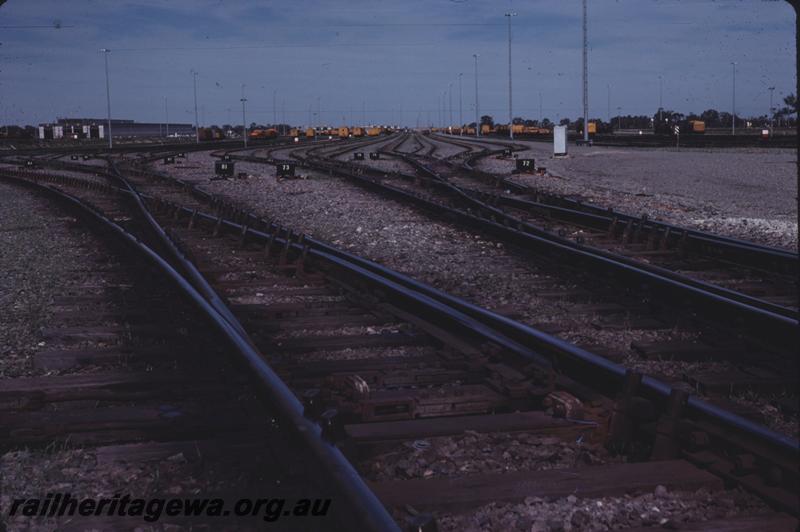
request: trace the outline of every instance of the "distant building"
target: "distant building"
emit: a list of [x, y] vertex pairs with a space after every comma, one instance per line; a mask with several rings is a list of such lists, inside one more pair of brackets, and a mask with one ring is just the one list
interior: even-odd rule
[[[55, 124], [43, 124], [39, 126], [39, 139], [65, 138], [105, 138], [108, 120], [96, 118], [58, 118]], [[121, 119], [111, 119], [111, 132], [114, 137], [165, 137], [168, 131], [170, 136], [195, 136], [195, 130], [192, 124], [171, 123], [167, 124], [161, 123], [144, 123]]]

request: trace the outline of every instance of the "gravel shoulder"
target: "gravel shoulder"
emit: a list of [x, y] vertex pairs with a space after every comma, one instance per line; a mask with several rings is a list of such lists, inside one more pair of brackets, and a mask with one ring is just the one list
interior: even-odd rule
[[[516, 155], [536, 159], [538, 166], [545, 166], [548, 172], [546, 176], [514, 175], [513, 180], [541, 189], [578, 198], [638, 215], [646, 214], [650, 217], [768, 245], [793, 249], [797, 249], [797, 156], [795, 151], [784, 149], [635, 149], [629, 148], [568, 146], [569, 155], [565, 158], [553, 158], [551, 143], [514, 140], [530, 147]], [[481, 159], [477, 167], [482, 170], [509, 176], [514, 164], [513, 159]]]
[[65, 294], [70, 287], [81, 281], [74, 271], [90, 269], [91, 263], [87, 255], [93, 244], [93, 238], [85, 232], [69, 230], [68, 224], [74, 219], [53, 210], [51, 205], [24, 189], [3, 183], [0, 187], [0, 269], [0, 305], [4, 309], [0, 316], [0, 379], [37, 374], [32, 362], [34, 353], [47, 346], [42, 331], [50, 315], [48, 308], [55, 297]]
[[696, 332], [680, 329], [597, 328], [603, 317], [599, 315], [575, 316], [575, 302], [568, 298], [554, 297], [548, 293], [580, 289], [569, 280], [555, 274], [553, 268], [542, 268], [521, 254], [505, 249], [504, 244], [433, 218], [404, 204], [382, 198], [342, 179], [305, 171], [309, 179], [276, 180], [273, 166], [238, 162], [236, 166], [254, 177], [246, 179], [213, 180], [213, 159], [206, 153], [193, 153], [185, 165], [167, 168], [171, 174], [195, 183], [210, 192], [220, 194], [247, 210], [362, 256], [450, 293], [591, 350], [600, 346], [604, 355], [648, 374], [660, 376], [668, 381], [681, 381], [694, 372], [724, 372], [734, 369], [731, 363], [706, 361], [689, 364], [667, 360], [645, 359], [633, 349], [633, 341], [652, 342], [666, 340], [691, 340], [696, 338]]
[[[384, 199], [342, 179], [305, 171], [310, 179], [276, 180], [272, 166], [237, 162], [237, 166], [253, 177], [246, 179], [212, 180], [213, 159], [206, 153], [193, 153], [186, 165], [167, 168], [173, 175], [195, 183], [207, 191], [220, 194], [256, 213], [379, 263], [498, 312], [510, 314], [521, 321], [536, 326], [569, 324], [570, 331], [562, 336], [579, 344], [597, 340], [597, 331], [589, 321], [578, 323], [572, 312], [573, 302], [537, 296], [539, 292], [574, 288], [563, 280], [544, 272], [523, 256], [507, 250], [503, 244], [477, 233], [472, 233], [431, 217], [399, 202]], [[630, 350], [631, 335], [616, 334], [607, 341], [621, 354]]]
[[439, 523], [442, 531], [492, 531], [496, 530], [528, 532], [567, 531], [598, 531], [647, 528], [662, 529], [678, 529], [682, 523], [694, 523], [745, 515], [756, 515], [768, 513], [768, 509], [757, 499], [741, 491], [713, 492], [702, 490], [694, 492], [670, 491], [659, 485], [653, 493], [596, 499], [582, 498], [573, 495], [553, 501], [530, 496], [521, 504], [492, 504], [483, 506], [468, 514], [441, 516]]

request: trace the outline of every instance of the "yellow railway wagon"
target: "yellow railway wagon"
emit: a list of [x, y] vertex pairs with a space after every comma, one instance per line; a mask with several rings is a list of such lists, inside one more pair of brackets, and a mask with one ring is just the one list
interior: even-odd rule
[[696, 120], [691, 120], [693, 121], [689, 121], [689, 123], [691, 127], [691, 132], [701, 134], [705, 133], [705, 123], [704, 121]]
[[525, 133], [525, 131], [526, 127], [524, 125], [520, 124], [513, 124], [511, 130], [512, 128], [512, 133], [517, 134], [521, 134]]
[[525, 126], [522, 131], [522, 133], [532, 135], [549, 134], [550, 130], [546, 128], [541, 128], [533, 126]]
[[480, 132], [481, 130], [481, 134], [489, 134], [492, 132], [492, 128], [491, 126], [487, 124], [482, 124], [481, 127]]
[[589, 122], [588, 125], [588, 133], [591, 134], [596, 134], [597, 128], [596, 123], [594, 122]]
[[339, 127], [338, 130], [338, 136], [341, 138], [348, 138], [350, 134], [350, 129], [347, 127]]
[[250, 138], [266, 138], [275, 137], [278, 135], [278, 131], [272, 127], [268, 129], [257, 129], [251, 130], [248, 134]]
[[296, 137], [300, 136], [300, 132], [298, 128], [291, 128], [288, 133], [288, 136], [292, 137]]
[[361, 137], [365, 135], [365, 133], [364, 128], [360, 127], [354, 127], [352, 133], [354, 137]]
[[469, 128], [466, 128], [466, 134], [469, 135], [475, 135], [476, 131], [475, 128], [471, 127], [467, 127]]
[[381, 128], [377, 127], [371, 127], [373, 128], [368, 128], [367, 133], [368, 136], [379, 136], [381, 133]]
[[305, 136], [308, 138], [314, 138], [315, 136], [315, 132], [314, 128], [307, 128], [305, 131]]

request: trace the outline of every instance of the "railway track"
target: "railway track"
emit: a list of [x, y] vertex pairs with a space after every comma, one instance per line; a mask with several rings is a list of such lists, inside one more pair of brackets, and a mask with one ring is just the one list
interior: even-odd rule
[[[708, 397], [730, 408], [736, 408], [727, 400], [728, 394], [760, 389], [768, 395], [778, 390], [788, 391], [785, 371], [791, 371], [794, 359], [790, 353], [793, 343], [795, 323], [791, 310], [785, 314], [773, 313], [773, 317], [786, 325], [782, 339], [772, 336], [772, 344], [765, 335], [754, 341], [742, 340], [741, 329], [732, 330], [725, 307], [685, 310], [683, 300], [673, 301], [677, 308], [666, 305], [659, 309], [657, 304], [662, 298], [660, 293], [645, 298], [638, 290], [631, 291], [625, 287], [632, 280], [610, 280], [618, 286], [610, 290], [607, 284], [597, 285], [596, 280], [585, 277], [565, 284], [567, 289], [552, 290], [560, 282], [542, 280], [551, 290], [547, 297], [561, 298], [577, 302], [570, 309], [570, 315], [564, 319], [570, 322], [582, 313], [601, 331], [643, 331], [639, 335], [646, 336], [648, 331], [672, 329], [672, 333], [665, 334], [651, 340], [634, 340], [629, 347], [645, 366], [651, 363], [646, 360], [705, 361], [728, 361], [732, 366], [722, 370], [718, 368], [693, 375], [679, 376], [678, 381], [685, 380]], [[365, 175], [370, 171], [361, 164], [355, 174], [343, 174], [368, 188], [388, 191], [394, 197], [402, 197], [436, 212], [442, 204], [418, 195], [412, 187], [402, 184], [398, 178], [386, 183], [387, 173], [378, 171], [372, 172], [372, 178]], [[547, 331], [569, 336], [575, 336], [563, 322], [554, 324], [533, 324]], [[699, 314], [710, 315], [715, 324], [710, 324], [706, 318], [698, 321], [673, 319], [680, 313], [697, 318]], [[589, 343], [587, 347], [613, 358], [618, 354], [608, 350], [607, 344], [594, 345]], [[780, 408], [789, 416], [796, 415], [797, 410], [791, 398]], [[329, 154], [330, 158], [348, 152], [346, 147]], [[752, 330], [758, 337], [763, 329], [753, 324]], [[729, 339], [737, 334], [741, 340], [736, 344], [730, 343]], [[620, 288], [628, 294], [625, 298], [618, 298]], [[697, 331], [687, 339], [681, 332]], [[580, 290], [595, 286], [590, 295]], [[497, 230], [499, 225], [494, 219], [490, 229]], [[762, 387], [757, 383], [763, 378], [766, 385]], [[753, 306], [757, 314], [762, 310], [759, 306]], [[563, 268], [564, 262], [559, 262], [556, 268]], [[662, 376], [666, 379], [674, 381], [674, 377]], [[541, 253], [535, 260], [542, 262]], [[509, 232], [504, 225], [499, 230]], [[741, 317], [748, 322], [751, 318]]]
[[[640, 463], [617, 463], [611, 455], [592, 467], [572, 467], [550, 476], [535, 469], [512, 475], [485, 474], [475, 477], [435, 472], [436, 479], [377, 480], [370, 486], [401, 522], [421, 527], [435, 518], [452, 519], [451, 514], [489, 502], [516, 502], [528, 495], [558, 497], [577, 489], [588, 497], [657, 489], [721, 489], [720, 476], [755, 491], [783, 510], [797, 511], [788, 502], [796, 484], [796, 442], [781, 437], [682, 392], [490, 312], [246, 212], [193, 186], [141, 169], [121, 165], [106, 175], [113, 187], [70, 175], [15, 173], [16, 177], [53, 184], [101, 204], [121, 189], [119, 176], [136, 189], [159, 225], [192, 261], [195, 267], [275, 369], [305, 403], [307, 415], [321, 422], [325, 436], [340, 443], [365, 470], [374, 470], [385, 459], [380, 450], [399, 441], [419, 442], [421, 448], [469, 430], [502, 438], [521, 432], [542, 434], [561, 443], [590, 442], [599, 450], [601, 442], [626, 455], [653, 459]], [[753, 523], [793, 526], [792, 519], [771, 512]], [[310, 148], [342, 153], [368, 144]], [[517, 461], [511, 456], [499, 462], [512, 469]], [[566, 473], [574, 480], [564, 483], [554, 481]], [[347, 350], [350, 355], [330, 356], [333, 352]], [[784, 476], [775, 481], [775, 467]]]
[[[730, 148], [745, 147], [768, 148], [795, 148], [797, 144], [797, 138], [793, 135], [783, 135], [763, 140], [759, 135], [740, 135], [736, 136], [724, 135], [687, 135], [683, 134], [678, 141], [678, 145], [682, 148]], [[637, 147], [645, 148], [664, 147], [674, 147], [676, 143], [676, 137], [669, 135], [649, 135], [595, 135], [592, 140], [593, 145], [602, 146]], [[542, 135], [538, 136], [526, 135], [520, 135], [518, 138], [530, 141], [552, 142], [552, 135]], [[489, 138], [502, 139], [508, 136], [492, 134]], [[570, 137], [570, 141], [578, 140], [582, 137]]]
[[[242, 328], [193, 275], [188, 263], [174, 267], [173, 242], [158, 238], [159, 227], [147, 219], [147, 211], [138, 210], [132, 193], [116, 186], [62, 175], [59, 188], [12, 176], [12, 180], [60, 202], [97, 227], [112, 247], [123, 248], [119, 269], [101, 270], [103, 278], [78, 286], [75, 293], [57, 301], [60, 320], [44, 333], [55, 348], [36, 355], [44, 370], [73, 370], [75, 374], [3, 381], [3, 445], [7, 450], [23, 446], [102, 445], [95, 450], [109, 469], [117, 462], [160, 461], [177, 458], [188, 463], [183, 473], [221, 470], [219, 476], [209, 479], [207, 497], [223, 497], [232, 506], [238, 499], [264, 494], [289, 501], [316, 496], [315, 501], [337, 498], [328, 517], [310, 526], [321, 529], [343, 526], [382, 530], [393, 525], [387, 514], [357, 477], [339, 451], [321, 438], [319, 426], [303, 417], [302, 407], [258, 356]], [[255, 520], [206, 519], [176, 519], [180, 526], [236, 526], [245, 529], [260, 529]], [[74, 528], [134, 526], [141, 520], [108, 518], [70, 522]], [[139, 496], [155, 497], [181, 494], [177, 491], [151, 491]], [[146, 281], [126, 288], [125, 274]], [[124, 367], [119, 371], [92, 371], [111, 364]]]
[[539, 191], [503, 178], [474, 171], [472, 166], [477, 158], [501, 154], [500, 149], [495, 146], [478, 154], [468, 153], [469, 162], [459, 166], [451, 165], [440, 174], [423, 165], [416, 166], [436, 179], [449, 181], [459, 190], [491, 206], [497, 207], [519, 220], [541, 229], [648, 264], [655, 265], [691, 278], [701, 280], [760, 300], [750, 302], [779, 313], [797, 317], [797, 283], [798, 263], [797, 254], [752, 243], [694, 230], [606, 209], [602, 209]]
[[[624, 220], [624, 215], [607, 214], [607, 219], [600, 219], [575, 211], [561, 212], [557, 232], [550, 231], [553, 219], [545, 214], [540, 218], [549, 222], [547, 227], [530, 223], [533, 217], [520, 218], [495, 206], [499, 201], [481, 201], [487, 197], [480, 191], [453, 186], [442, 176], [407, 156], [402, 157], [419, 171], [417, 176], [404, 175], [390, 184], [380, 182], [382, 173], [361, 165], [356, 179], [365, 185], [401, 196], [429, 207], [442, 206], [461, 217], [461, 221], [502, 234], [511, 242], [540, 239], [616, 262], [644, 274], [651, 274], [676, 284], [672, 285], [702, 292], [708, 301], [725, 299], [741, 311], [746, 307], [754, 312], [749, 316], [760, 329], [767, 324], [755, 315], [771, 316], [765, 319], [785, 329], [780, 341], [784, 343], [794, 335], [797, 318], [797, 304], [794, 292], [797, 257], [790, 253], [734, 241], [699, 232], [691, 232], [656, 222]], [[595, 235], [595, 243], [608, 242], [603, 250], [591, 244], [590, 235]], [[580, 232], [577, 236], [567, 234], [567, 227]], [[655, 263], [658, 256], [665, 257], [661, 264]], [[428, 180], [420, 184], [420, 174]], [[425, 197], [417, 196], [418, 191], [424, 191]], [[567, 220], [575, 224], [568, 227]]]

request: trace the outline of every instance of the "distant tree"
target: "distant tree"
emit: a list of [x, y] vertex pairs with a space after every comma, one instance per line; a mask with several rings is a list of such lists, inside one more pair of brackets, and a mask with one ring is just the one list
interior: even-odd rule
[[482, 115], [480, 121], [481, 125], [488, 125], [492, 127], [494, 126], [494, 122], [492, 116], [488, 115]]
[[3, 127], [2, 132], [3, 137], [15, 139], [31, 138], [33, 129], [29, 130], [23, 127], [15, 125], [7, 125]]
[[559, 125], [568, 126], [569, 126], [570, 122], [569, 118], [564, 118], [560, 120]]
[[652, 117], [640, 115], [635, 116], [631, 115], [619, 115], [611, 118], [611, 123], [614, 128], [623, 129], [651, 129], [653, 122], [651, 118]]
[[790, 94], [785, 97], [783, 101], [786, 106], [778, 111], [776, 114], [782, 117], [790, 117], [797, 114], [800, 107], [797, 97], [793, 94]]
[[224, 130], [228, 130], [232, 128], [233, 127], [229, 124], [224, 124], [224, 125], [220, 127]]
[[541, 123], [542, 127], [552, 127], [553, 124], [552, 123], [549, 118], [544, 118]]
[[681, 125], [685, 119], [685, 114], [671, 110], [660, 109], [652, 116], [654, 131], [658, 134], [673, 134], [673, 127], [676, 125]]
[[720, 114], [717, 110], [713, 109], [707, 109], [700, 114], [700, 120], [704, 121], [707, 127], [717, 127], [721, 124], [720, 119]]
[[520, 117], [516, 117], [512, 120], [512, 124], [515, 125], [521, 125], [525, 123], [527, 121]]

